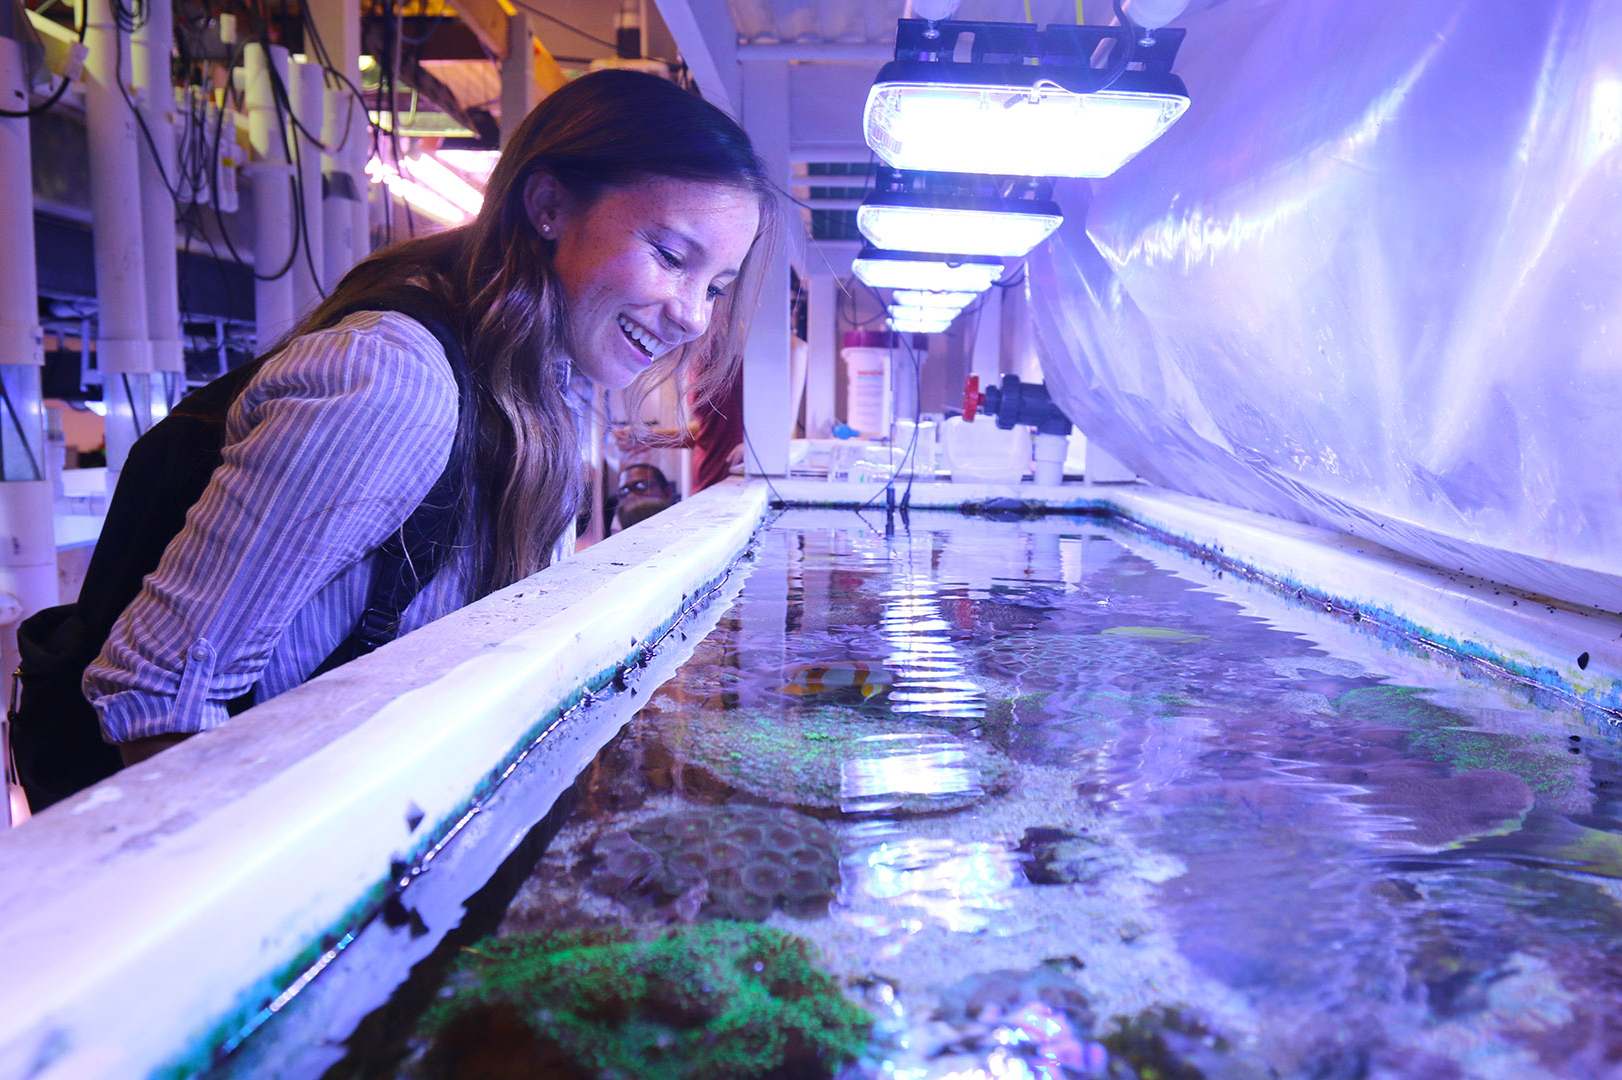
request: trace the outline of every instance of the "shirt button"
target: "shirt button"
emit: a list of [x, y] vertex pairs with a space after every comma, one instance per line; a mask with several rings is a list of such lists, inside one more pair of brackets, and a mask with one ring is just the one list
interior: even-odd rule
[[208, 659], [209, 651], [207, 647], [202, 645], [196, 645], [190, 651], [190, 658], [194, 660], [201, 661]]

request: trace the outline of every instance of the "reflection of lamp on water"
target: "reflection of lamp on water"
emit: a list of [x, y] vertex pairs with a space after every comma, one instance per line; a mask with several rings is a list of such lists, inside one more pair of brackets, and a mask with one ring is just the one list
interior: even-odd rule
[[841, 869], [844, 878], [867, 895], [893, 906], [919, 908], [950, 931], [972, 933], [987, 929], [994, 913], [1007, 909], [1006, 895], [1024, 881], [1019, 854], [995, 844], [912, 837], [888, 839], [843, 862]]
[[[889, 697], [892, 711], [946, 717], [978, 718], [985, 715], [985, 692], [969, 678], [949, 634], [950, 627], [941, 611], [937, 587], [931, 580], [903, 581], [887, 594], [881, 631], [893, 650], [885, 664], [898, 675]], [[934, 542], [932, 534], [909, 535], [904, 542], [917, 546], [924, 566], [930, 565]]]
[[898, 807], [905, 798], [959, 799], [985, 793], [978, 771], [971, 765], [969, 752], [957, 740], [938, 734], [899, 732], [859, 739], [856, 749], [867, 756], [850, 757], [841, 764], [841, 811], [848, 814], [880, 812]]

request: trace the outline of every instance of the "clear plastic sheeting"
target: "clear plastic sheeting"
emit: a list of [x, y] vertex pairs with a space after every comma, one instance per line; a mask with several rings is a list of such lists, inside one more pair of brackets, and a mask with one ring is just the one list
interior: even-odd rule
[[1177, 67], [1194, 103], [1172, 131], [1110, 179], [1060, 185], [1065, 226], [1030, 258], [1034, 320], [1045, 371], [1057, 399], [1089, 437], [1159, 485], [1368, 537], [1425, 561], [1580, 604], [1622, 611], [1622, 207], [1622, 4], [1604, 0], [1335, 3], [1223, 0], [1191, 7]]

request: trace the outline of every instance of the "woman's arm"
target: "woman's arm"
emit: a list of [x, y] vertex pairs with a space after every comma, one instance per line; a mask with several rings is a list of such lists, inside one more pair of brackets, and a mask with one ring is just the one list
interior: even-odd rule
[[231, 410], [222, 464], [131, 606], [123, 613], [84, 681], [87, 695], [101, 714], [104, 737], [141, 754], [150, 737], [189, 734], [215, 726], [226, 719], [226, 704], [252, 687], [292, 617], [342, 571], [364, 557], [411, 514], [445, 466], [455, 434], [458, 391], [443, 350], [426, 330], [405, 317], [391, 314], [346, 321], [347, 328], [300, 337], [262, 369]]

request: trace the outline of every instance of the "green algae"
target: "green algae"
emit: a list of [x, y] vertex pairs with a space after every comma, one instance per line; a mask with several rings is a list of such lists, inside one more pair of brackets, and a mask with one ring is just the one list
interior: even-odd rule
[[699, 714], [685, 719], [682, 729], [666, 733], [667, 744], [681, 764], [682, 786], [690, 795], [705, 792], [718, 799], [735, 793], [816, 816], [828, 816], [847, 807], [847, 777], [882, 759], [909, 755], [910, 775], [928, 772], [929, 782], [916, 791], [882, 792], [885, 810], [894, 813], [934, 813], [960, 809], [1006, 791], [1012, 780], [1012, 765], [1004, 755], [979, 741], [923, 728], [911, 742], [897, 742], [892, 720], [869, 718], [856, 709], [830, 705], [783, 715], [777, 711], [740, 710]]
[[1405, 731], [1408, 748], [1415, 754], [1464, 772], [1476, 770], [1496, 770], [1519, 777], [1540, 799], [1562, 799], [1583, 783], [1577, 764], [1566, 753], [1540, 748], [1524, 736], [1479, 728], [1466, 714], [1431, 701], [1421, 688], [1391, 685], [1354, 689], [1335, 700], [1334, 705], [1341, 719]]
[[433, 1037], [416, 1074], [428, 1077], [534, 1075], [607, 1078], [654, 1076], [683, 1080], [735, 1080], [771, 1076], [823, 1077], [856, 1056], [866, 1046], [872, 1017], [844, 997], [835, 982], [815, 965], [806, 942], [790, 934], [752, 924], [717, 922], [674, 929], [653, 938], [639, 938], [620, 930], [578, 930], [494, 939], [468, 951], [449, 982], [445, 996], [423, 1019], [423, 1032]]
[[1151, 626], [1111, 626], [1100, 631], [1100, 636], [1151, 641], [1161, 641], [1177, 643], [1191, 643], [1206, 640], [1207, 635], [1186, 632], [1167, 627]]

